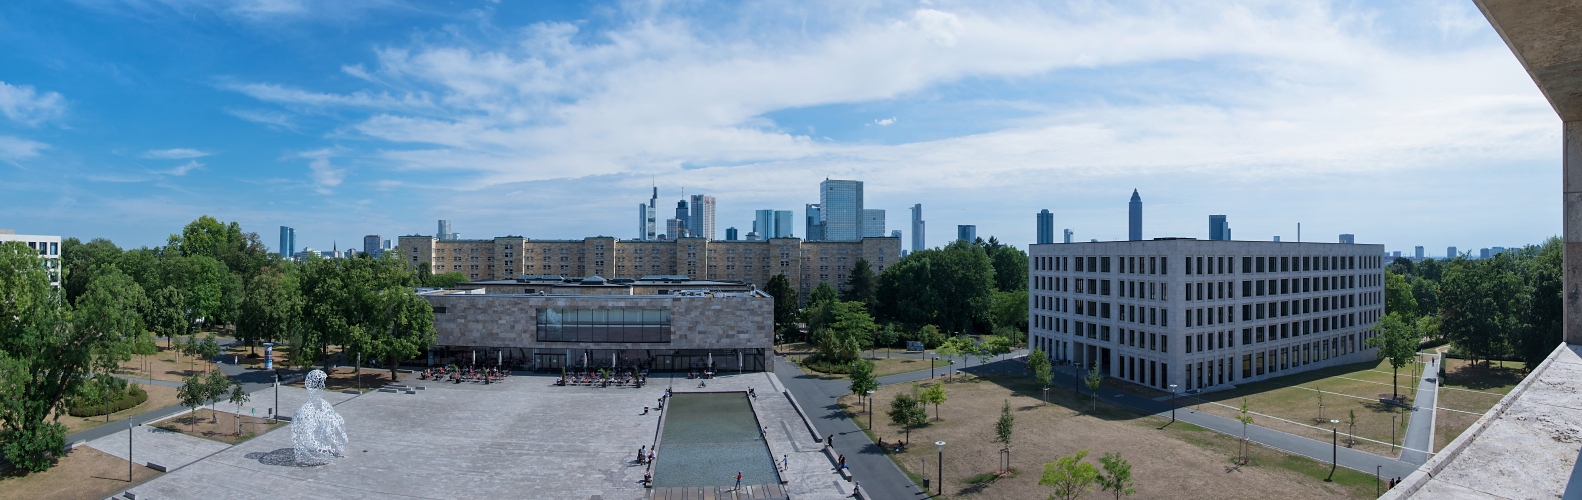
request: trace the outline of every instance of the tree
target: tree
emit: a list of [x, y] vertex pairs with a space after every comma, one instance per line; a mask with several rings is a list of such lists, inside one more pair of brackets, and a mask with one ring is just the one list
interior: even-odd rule
[[918, 383], [913, 383], [911, 392], [898, 393], [892, 401], [891, 406], [887, 413], [893, 424], [902, 427], [906, 433], [906, 444], [909, 444], [910, 430], [921, 427], [927, 423], [926, 411], [923, 407], [918, 395]]
[[1416, 354], [1420, 337], [1415, 324], [1403, 320], [1400, 314], [1391, 312], [1385, 315], [1374, 326], [1372, 330], [1378, 334], [1366, 340], [1366, 346], [1379, 348], [1378, 356], [1389, 360], [1392, 367], [1392, 399], [1399, 400], [1398, 387], [1396, 381], [1399, 369], [1412, 361]]
[[[227, 400], [231, 404], [236, 405], [239, 410], [241, 406], [247, 404], [250, 400], [250, 394], [246, 392], [240, 384], [233, 384]], [[240, 430], [241, 426], [240, 419], [241, 415], [239, 411], [235, 415], [239, 435], [241, 434]]]
[[205, 336], [202, 340], [194, 340], [191, 350], [191, 355], [204, 360], [206, 371], [210, 369], [214, 360], [219, 354], [221, 350], [213, 333]]
[[265, 269], [249, 283], [239, 310], [237, 325], [237, 335], [243, 343], [250, 347], [265, 342], [274, 342], [291, 337], [300, 324], [303, 304], [296, 277], [273, 269]]
[[1090, 370], [1085, 378], [1085, 382], [1090, 391], [1092, 397], [1093, 409], [1096, 413], [1096, 402], [1097, 392], [1101, 385], [1103, 377], [1096, 364]]
[[850, 379], [849, 390], [860, 398], [866, 397], [867, 393], [878, 388], [878, 384], [874, 372], [874, 364], [870, 361], [860, 359], [852, 363], [852, 369], [849, 375]]
[[1503, 252], [1493, 258], [1474, 261], [1458, 261], [1446, 271], [1440, 285], [1441, 327], [1445, 336], [1458, 346], [1466, 350], [1475, 358], [1481, 357], [1485, 359], [1508, 352], [1510, 345], [1510, 333], [1521, 331], [1520, 316], [1521, 307], [1529, 298], [1521, 278], [1516, 273], [1515, 257], [1509, 252]]
[[820, 282], [811, 293], [809, 300], [802, 310], [802, 320], [807, 326], [809, 332], [816, 332], [824, 328], [834, 321], [833, 308], [839, 301], [834, 287], [827, 282]]
[[917, 331], [918, 340], [924, 343], [926, 349], [931, 348], [937, 348], [946, 343], [946, 339], [942, 332], [935, 325], [924, 325]]
[[1007, 399], [1003, 401], [1001, 414], [995, 424], [996, 442], [1004, 445], [1003, 452], [1005, 456], [1005, 469], [1009, 471], [1010, 465], [1010, 447], [1013, 431], [1014, 421], [1014, 417], [1011, 412]]
[[1557, 238], [1552, 237], [1539, 247], [1523, 248], [1524, 252], [1534, 253], [1524, 267], [1525, 283], [1530, 296], [1522, 312], [1520, 322], [1524, 328], [1516, 334], [1516, 354], [1524, 360], [1529, 370], [1537, 366], [1563, 339], [1563, 243]]
[[122, 250], [110, 241], [101, 238], [82, 243], [76, 238], [67, 237], [61, 241], [61, 265], [62, 269], [61, 286], [67, 300], [74, 304], [86, 291], [88, 284], [96, 278], [99, 272], [115, 265], [121, 256]]
[[379, 307], [384, 313], [376, 317], [366, 330], [368, 337], [360, 342], [365, 345], [364, 351], [373, 359], [382, 361], [390, 368], [392, 382], [398, 379], [397, 369], [401, 359], [409, 359], [417, 356], [433, 345], [438, 336], [434, 326], [433, 307], [408, 287], [390, 287], [382, 291], [378, 296]]
[[947, 401], [947, 397], [946, 390], [943, 384], [935, 382], [924, 388], [920, 394], [920, 400], [924, 403], [933, 405], [936, 409], [936, 420], [941, 420], [939, 413], [939, 405]]
[[797, 316], [799, 299], [798, 294], [784, 274], [776, 274], [766, 283], [765, 292], [774, 298], [774, 323], [776, 332], [780, 334], [782, 341], [790, 341], [789, 334], [796, 331]]
[[1243, 455], [1241, 458], [1241, 464], [1247, 464], [1250, 460], [1248, 446], [1248, 426], [1252, 424], [1254, 419], [1249, 410], [1249, 406], [1245, 395], [1239, 409], [1239, 414], [1234, 417], [1243, 425], [1243, 432], [1242, 447]]
[[192, 429], [195, 430], [196, 417], [195, 413], [196, 409], [207, 404], [209, 389], [206, 377], [195, 373], [183, 377], [183, 385], [177, 388], [178, 401], [184, 406], [188, 407], [191, 420]]
[[450, 272], [430, 276], [428, 286], [439, 288], [452, 288], [463, 282], [470, 281], [467, 276], [459, 272]]
[[[1019, 249], [1011, 246], [1002, 246], [995, 249], [986, 249], [991, 259], [996, 289], [1003, 292], [1027, 291], [1029, 261], [1026, 253]], [[991, 236], [991, 242], [998, 243]], [[1024, 307], [1027, 301], [1023, 300]]]
[[184, 294], [178, 289], [172, 286], [165, 286], [154, 291], [150, 301], [150, 306], [144, 315], [146, 326], [157, 335], [166, 337], [168, 347], [175, 337], [186, 333], [189, 324], [186, 320]]
[[1413, 319], [1419, 314], [1416, 300], [1414, 296], [1412, 287], [1402, 275], [1387, 271], [1385, 283], [1385, 313], [1395, 312], [1400, 313], [1403, 318]]
[[1047, 355], [1040, 349], [1035, 349], [1028, 355], [1028, 367], [1035, 379], [1043, 386], [1047, 389], [1050, 385], [1052, 380], [1051, 365]]
[[1349, 427], [1348, 446], [1353, 446], [1356, 442], [1355, 436], [1356, 414], [1355, 409], [1351, 409], [1349, 412], [1349, 416], [1348, 423]]
[[877, 326], [864, 305], [859, 302], [847, 301], [833, 303], [832, 314], [832, 322], [829, 326], [834, 336], [853, 339], [859, 348], [866, 348], [873, 345], [873, 332], [877, 330]]
[[871, 308], [875, 302], [875, 276], [870, 265], [866, 259], [858, 258], [853, 264], [848, 274], [845, 291], [841, 295], [841, 300], [860, 303], [866, 308]]
[[893, 323], [884, 326], [878, 329], [874, 333], [874, 346], [883, 346], [888, 349], [895, 346], [899, 340], [900, 334]]
[[1014, 350], [1015, 346], [1014, 340], [1007, 336], [998, 335], [990, 338], [982, 344], [981, 350], [983, 355], [987, 355], [991, 358], [1008, 354]]
[[1089, 450], [1083, 449], [1070, 456], [1059, 457], [1055, 462], [1044, 464], [1044, 470], [1038, 484], [1052, 487], [1055, 491], [1053, 497], [1065, 500], [1073, 500], [1091, 491], [1099, 476], [1097, 469], [1090, 463], [1081, 461], [1088, 455]]
[[140, 311], [148, 309], [148, 301], [141, 288], [130, 278], [112, 266], [102, 269], [98, 267], [93, 268], [97, 278], [88, 285], [79, 299], [71, 320], [73, 329], [94, 338], [92, 353], [92, 372], [109, 378], [123, 362], [130, 361], [139, 336], [145, 331]]
[[994, 292], [993, 297], [993, 308], [992, 315], [997, 335], [1000, 328], [1013, 330], [1019, 333], [1027, 332], [1029, 315], [1028, 310], [1029, 292], [1024, 289], [1005, 292]]
[[211, 406], [211, 415], [214, 423], [218, 424], [217, 411], [213, 406], [230, 392], [234, 382], [227, 377], [222, 371], [216, 370], [208, 372], [204, 377], [204, 399], [205, 403]]
[[963, 241], [956, 241], [942, 249], [930, 249], [911, 253], [886, 268], [879, 277], [876, 295], [880, 319], [912, 325], [932, 324], [948, 331], [986, 330], [991, 326], [990, 311], [993, 302], [994, 272], [990, 259], [982, 248]]
[[1103, 472], [1097, 479], [1102, 491], [1109, 491], [1113, 493], [1116, 500], [1120, 500], [1124, 496], [1135, 494], [1134, 483], [1131, 472], [1131, 465], [1118, 453], [1107, 453], [1100, 460]]

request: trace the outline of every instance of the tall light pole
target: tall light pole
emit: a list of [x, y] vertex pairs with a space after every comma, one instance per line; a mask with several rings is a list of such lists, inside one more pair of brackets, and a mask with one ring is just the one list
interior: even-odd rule
[[1176, 394], [1177, 384], [1169, 384], [1169, 388], [1171, 392], [1171, 423], [1174, 423], [1176, 420], [1176, 406], [1175, 402]]
[[936, 476], [938, 480], [938, 494], [943, 495], [942, 461], [943, 453], [943, 448], [946, 442], [942, 441], [937, 441], [936, 443], [938, 451], [937, 466], [938, 467]]
[[867, 390], [868, 404], [867, 411], [870, 417], [869, 426], [869, 430], [877, 436], [876, 432], [873, 428], [873, 413], [871, 407], [871, 399], [875, 391], [873, 390]]
[[1382, 470], [1382, 465], [1376, 465], [1376, 496], [1381, 495], [1381, 482], [1380, 478]]
[[1332, 468], [1330, 474], [1325, 480], [1327, 482], [1332, 482], [1332, 478], [1338, 463], [1338, 420], [1331, 418], [1330, 422], [1332, 425]]
[[947, 375], [947, 380], [953, 380], [953, 374], [955, 371], [953, 367], [954, 363], [954, 359], [949, 360], [949, 365]]
[[931, 371], [930, 379], [935, 378], [935, 365], [939, 356], [936, 354], [930, 357]]
[[271, 410], [273, 413], [274, 419], [278, 421], [280, 419], [279, 406], [278, 408], [279, 393], [280, 379], [278, 370], [274, 371], [275, 379], [274, 387], [275, 391], [275, 399], [273, 408]]
[[1395, 453], [1396, 426], [1396, 422], [1397, 416], [1393, 414], [1391, 415], [1392, 421], [1391, 430], [1392, 434], [1391, 439], [1391, 453]]
[[129, 483], [133, 481], [133, 421], [134, 419], [129, 417], [128, 422], [128, 481]]

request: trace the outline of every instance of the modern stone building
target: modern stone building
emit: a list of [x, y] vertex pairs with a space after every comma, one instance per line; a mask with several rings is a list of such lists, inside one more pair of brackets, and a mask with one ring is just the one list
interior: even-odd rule
[[474, 280], [512, 279], [522, 275], [552, 275], [574, 277], [600, 276], [611, 279], [636, 279], [653, 275], [679, 275], [698, 280], [737, 281], [763, 288], [775, 274], [784, 274], [805, 299], [819, 282], [824, 281], [843, 289], [857, 259], [866, 259], [874, 273], [879, 273], [900, 258], [900, 238], [874, 237], [851, 241], [806, 241], [795, 238], [775, 238], [732, 241], [685, 237], [674, 240], [639, 241], [600, 236], [576, 240], [539, 240], [516, 236], [476, 239], [443, 240], [421, 235], [399, 237], [398, 258], [414, 266], [429, 264], [434, 273], [459, 272]]
[[[424, 291], [421, 296], [433, 306], [437, 337], [433, 360], [520, 360], [527, 368], [536, 370], [585, 369], [638, 366], [655, 370], [705, 369], [759, 371], [772, 369], [773, 327], [773, 298], [760, 291], [730, 292], [698, 289], [682, 290], [669, 294], [632, 294], [636, 286], [587, 281], [583, 284], [562, 283], [553, 289], [561, 294], [489, 293], [487, 288]], [[624, 287], [626, 294], [610, 293]], [[681, 287], [687, 283], [663, 285]]]
[[1374, 322], [1383, 315], [1383, 245], [1195, 240], [1161, 238], [1156, 240], [1030, 245], [1030, 337], [1033, 347], [1043, 349], [1054, 360], [1098, 366], [1102, 374], [1165, 390], [1175, 383], [1183, 391], [1267, 378], [1330, 366], [1376, 359], [1376, 350], [1364, 346]]

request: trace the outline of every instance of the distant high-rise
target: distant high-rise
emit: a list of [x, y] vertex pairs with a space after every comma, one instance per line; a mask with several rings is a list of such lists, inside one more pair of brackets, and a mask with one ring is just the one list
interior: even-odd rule
[[451, 222], [447, 220], [438, 220], [437, 234], [436, 238], [440, 240], [450, 240], [455, 239], [455, 232], [453, 234]]
[[1402, 252], [1400, 251], [1393, 251], [1392, 253], [1392, 257], [1398, 259], [1402, 257]]
[[964, 240], [969, 243], [972, 243], [976, 241], [976, 225], [958, 225], [957, 236], [957, 240]]
[[645, 204], [639, 203], [639, 231], [638, 240], [657, 240], [659, 235], [658, 231], [657, 208], [657, 187], [654, 187], [652, 193], [650, 201]]
[[838, 241], [859, 240], [863, 235], [862, 227], [864, 202], [862, 181], [825, 179], [820, 185], [820, 220], [823, 240]]
[[822, 211], [822, 206], [819, 204], [805, 204], [806, 226], [805, 240], [810, 241], [814, 241], [825, 240]]
[[688, 236], [712, 240], [715, 236], [715, 212], [716, 204], [714, 196], [704, 195], [691, 195], [691, 211], [688, 221]]
[[891, 237], [899, 239], [902, 238], [902, 231], [898, 229], [896, 230], [892, 230], [890, 236]]
[[1230, 240], [1230, 232], [1227, 220], [1226, 215], [1210, 215], [1209, 222], [1209, 240]]
[[1447, 247], [1446, 260], [1453, 259], [1458, 256], [1457, 247], [1453, 246]]
[[377, 258], [382, 252], [380, 248], [383, 239], [378, 235], [366, 235], [363, 239], [363, 251], [373, 257]]
[[1129, 228], [1128, 237], [1129, 241], [1139, 241], [1143, 239], [1142, 232], [1142, 202], [1137, 190], [1135, 188], [1134, 192], [1129, 202]]
[[922, 218], [922, 208], [921, 204], [915, 204], [911, 209], [911, 252], [922, 251], [925, 247], [925, 222]]
[[885, 210], [879, 209], [862, 209], [862, 214], [861, 237], [883, 237], [885, 234]]
[[393, 249], [392, 240], [388, 239], [384, 239], [382, 243], [382, 250], [389, 250]]
[[1419, 260], [1423, 259], [1425, 255], [1425, 251], [1423, 246], [1415, 246], [1415, 258]]
[[1039, 244], [1046, 244], [1053, 243], [1054, 239], [1053, 232], [1053, 215], [1048, 209], [1043, 209], [1037, 214], [1036, 223], [1036, 242]]
[[789, 238], [794, 237], [794, 213], [789, 210], [774, 210], [775, 230], [771, 233], [766, 234], [776, 238]]
[[1064, 243], [1072, 243], [1074, 235], [1072, 229], [1064, 229], [1063, 240]]
[[1339, 243], [1348, 244], [1355, 244], [1355, 238], [1354, 234], [1339, 234]]
[[280, 243], [277, 250], [280, 256], [284, 259], [293, 259], [296, 253], [295, 232], [294, 228], [284, 226], [280, 226]]
[[1492, 254], [1489, 248], [1481, 248], [1479, 251], [1479, 259], [1486, 259], [1491, 258]]
[[728, 227], [725, 232], [727, 242], [728, 241], [738, 241], [738, 232], [737, 228], [733, 227]]
[[761, 209], [754, 212], [754, 224], [752, 233], [756, 233], [759, 237], [764, 238], [771, 236], [775, 233], [776, 227], [775, 211], [772, 209]]
[[1504, 252], [1508, 249], [1504, 247], [1491, 247], [1491, 256], [1494, 256]]
[[676, 237], [687, 237], [694, 236], [691, 232], [692, 225], [691, 220], [691, 211], [687, 200], [683, 199], [678, 201], [676, 210], [674, 220], [678, 221], [678, 226], [679, 232], [676, 236], [672, 236], [672, 240]]

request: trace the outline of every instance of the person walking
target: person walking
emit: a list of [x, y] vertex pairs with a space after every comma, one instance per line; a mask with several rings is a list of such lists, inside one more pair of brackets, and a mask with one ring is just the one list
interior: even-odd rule
[[646, 445], [641, 446], [637, 455], [637, 462], [644, 465], [646, 457]]
[[732, 490], [739, 490], [741, 486], [742, 476], [742, 472], [738, 470], [738, 472], [735, 476], [735, 485]]
[[783, 455], [783, 469], [781, 470], [788, 471], [789, 471], [789, 458], [788, 454], [784, 454], [786, 455]]
[[860, 482], [854, 482], [853, 492], [852, 497], [855, 498], [861, 498]]

